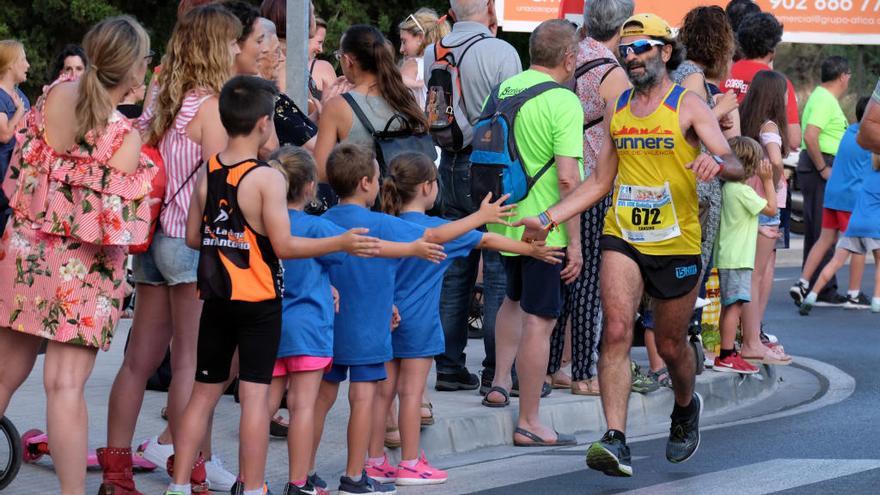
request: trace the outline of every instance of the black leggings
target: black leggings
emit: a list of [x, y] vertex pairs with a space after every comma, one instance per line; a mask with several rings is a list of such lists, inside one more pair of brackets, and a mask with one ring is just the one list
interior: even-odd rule
[[580, 277], [572, 285], [563, 285], [563, 309], [552, 335], [550, 345], [550, 357], [548, 365], [548, 374], [552, 374], [560, 369], [563, 355], [565, 327], [571, 318], [572, 379], [578, 381], [596, 377], [603, 315], [601, 305], [599, 286], [599, 276], [601, 257], [599, 246], [599, 239], [603, 229], [605, 216], [612, 203], [611, 194], [581, 215], [581, 239], [583, 262], [583, 269]]

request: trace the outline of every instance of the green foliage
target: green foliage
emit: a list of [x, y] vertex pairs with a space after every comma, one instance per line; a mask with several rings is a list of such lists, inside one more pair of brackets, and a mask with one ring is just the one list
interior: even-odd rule
[[34, 0], [30, 1], [0, 0], [0, 11], [4, 14], [0, 20], [0, 37], [17, 39], [24, 44], [30, 65], [28, 80], [22, 87], [32, 102], [47, 82], [52, 64], [57, 53], [68, 43], [79, 43], [91, 25], [105, 17], [125, 13], [135, 16], [147, 29], [151, 36], [153, 49], [161, 53], [172, 29], [176, 14], [177, 2], [169, 0], [139, 0], [135, 2], [128, 0]]

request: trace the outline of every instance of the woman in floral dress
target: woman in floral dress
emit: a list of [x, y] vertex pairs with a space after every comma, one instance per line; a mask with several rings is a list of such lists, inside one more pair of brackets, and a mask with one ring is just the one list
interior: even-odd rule
[[123, 16], [102, 20], [87, 33], [82, 44], [92, 63], [78, 82], [63, 77], [47, 88], [27, 118], [26, 128], [15, 150], [4, 188], [14, 210], [0, 244], [0, 414], [4, 413], [14, 392], [29, 375], [42, 342], [48, 340], [44, 369], [44, 382], [47, 398], [47, 428], [61, 494], [83, 494], [85, 489], [88, 423], [84, 387], [94, 365], [97, 349], [109, 349], [119, 316], [124, 287], [127, 246], [146, 241], [150, 202], [146, 197], [156, 170], [140, 152], [141, 137], [115, 108], [130, 89], [143, 83], [150, 52], [148, 33], [131, 17]]

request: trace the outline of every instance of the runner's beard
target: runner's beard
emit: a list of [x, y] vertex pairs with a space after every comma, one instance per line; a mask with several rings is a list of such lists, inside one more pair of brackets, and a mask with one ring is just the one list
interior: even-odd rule
[[[643, 63], [638, 61], [634, 61], [626, 65], [627, 74], [636, 92], [641, 93], [645, 92], [655, 85], [661, 78], [661, 73], [667, 69], [658, 51], [656, 56], [649, 59]], [[632, 70], [639, 67], [643, 68], [643, 73], [639, 74], [634, 74]]]

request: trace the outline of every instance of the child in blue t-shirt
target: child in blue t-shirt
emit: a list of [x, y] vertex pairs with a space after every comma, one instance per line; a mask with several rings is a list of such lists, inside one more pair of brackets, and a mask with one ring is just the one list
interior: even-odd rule
[[[348, 455], [346, 471], [340, 480], [340, 492], [359, 493], [381, 493], [383, 488], [378, 482], [394, 481], [393, 472], [374, 479], [366, 475], [364, 462], [370, 438], [371, 424], [384, 424], [384, 411], [377, 413], [374, 405], [377, 383], [387, 378], [385, 363], [392, 360], [391, 328], [396, 274], [400, 260], [376, 259], [367, 264], [349, 256], [343, 264], [330, 267], [330, 278], [340, 297], [340, 308], [334, 320], [334, 344], [332, 368], [324, 377], [319, 396], [316, 427], [316, 434], [320, 434], [324, 417], [336, 398], [339, 383], [348, 377], [350, 381], [349, 396], [351, 411], [349, 420]], [[460, 221], [437, 227], [426, 228], [386, 214], [371, 211], [379, 192], [379, 168], [371, 148], [353, 144], [341, 144], [336, 146], [328, 158], [326, 173], [330, 184], [341, 201], [324, 214], [324, 218], [344, 228], [351, 225], [368, 228], [371, 235], [387, 241], [408, 242], [421, 238], [430, 242], [445, 243], [489, 222], [501, 223], [511, 215], [512, 206], [502, 206], [506, 196], [492, 203], [487, 196], [479, 211]]]
[[[274, 369], [269, 403], [276, 406], [289, 385], [288, 408], [293, 417], [288, 439], [290, 464], [289, 483], [293, 485], [285, 493], [312, 493], [317, 478], [307, 478], [313, 451], [314, 411], [323, 373], [330, 370], [333, 357], [333, 325], [336, 303], [329, 273], [331, 268], [343, 264], [348, 256], [344, 253], [336, 252], [317, 257], [284, 261], [284, 287], [282, 297], [282, 331]], [[315, 162], [309, 153], [298, 147], [286, 146], [273, 153], [269, 163], [283, 172], [288, 180], [287, 200], [292, 236], [318, 239], [340, 235], [346, 230], [323, 218], [306, 214], [303, 209], [315, 196], [317, 176]], [[377, 256], [384, 257], [416, 256], [435, 263], [444, 258], [443, 247], [421, 240], [405, 244], [380, 241]]]
[[[732, 150], [742, 164], [745, 172], [743, 181], [729, 181], [723, 184], [720, 228], [713, 257], [718, 272], [722, 306], [720, 322], [721, 345], [719, 354], [715, 359], [713, 369], [719, 372], [731, 372], [745, 374], [753, 374], [760, 371], [735, 350], [736, 332], [740, 322], [744, 304], [749, 304], [756, 289], [751, 283], [754, 266], [760, 214], [773, 217], [777, 211], [772, 165], [764, 157], [763, 147], [750, 137], [734, 137], [729, 142]], [[743, 355], [756, 352], [751, 346], [762, 346], [758, 335], [743, 333]], [[757, 173], [761, 181], [768, 200], [763, 198], [751, 187], [744, 182]], [[761, 361], [764, 356], [756, 356]]]
[[[420, 485], [444, 483], [447, 479], [447, 472], [431, 467], [424, 456], [419, 457], [420, 426], [421, 420], [420, 409], [427, 379], [434, 356], [443, 352], [445, 345], [439, 310], [443, 275], [455, 258], [468, 256], [473, 249], [495, 249], [533, 257], [552, 264], [560, 263], [564, 253], [559, 249], [547, 247], [540, 243], [531, 244], [506, 238], [500, 235], [471, 230], [444, 244], [446, 259], [439, 264], [430, 264], [412, 258], [403, 260], [398, 264], [394, 301], [400, 313], [400, 324], [391, 336], [394, 360], [387, 364], [388, 379], [380, 385], [376, 411], [388, 411], [396, 391], [400, 400], [398, 420], [402, 444], [401, 461], [396, 468], [389, 465], [383, 450], [384, 422], [374, 421], [367, 472], [379, 471], [392, 473], [398, 485]], [[390, 165], [390, 172], [382, 187], [382, 202], [383, 210], [413, 224], [426, 228], [433, 228], [452, 224], [443, 219], [426, 215], [426, 211], [434, 204], [439, 191], [436, 165], [421, 153], [404, 153], [394, 158]]]
[[[856, 204], [846, 230], [838, 242], [834, 256], [822, 271], [802, 303], [799, 310], [801, 315], [808, 315], [810, 311], [816, 302], [818, 295], [831, 278], [841, 269], [853, 254], [866, 254], [872, 251], [876, 266], [880, 266], [880, 224], [877, 220], [877, 213], [880, 209], [880, 155], [874, 154], [872, 158], [872, 171], [864, 179], [862, 189], [857, 198]], [[870, 308], [872, 313], [880, 313], [880, 269], [875, 269], [875, 285]]]

